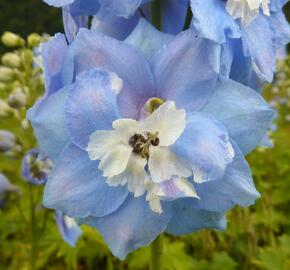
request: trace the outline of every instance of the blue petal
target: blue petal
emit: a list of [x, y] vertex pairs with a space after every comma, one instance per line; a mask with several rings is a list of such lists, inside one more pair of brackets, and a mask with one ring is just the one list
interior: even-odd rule
[[206, 228], [222, 230], [226, 228], [227, 223], [226, 216], [221, 212], [213, 212], [194, 208], [194, 201], [197, 199], [187, 198], [177, 200], [172, 203], [172, 210], [173, 212], [171, 220], [168, 225], [166, 232], [167, 232], [173, 235], [178, 235], [187, 234], [192, 232], [198, 230]]
[[214, 41], [218, 43], [225, 43], [227, 40], [227, 38], [237, 38], [241, 37], [241, 32], [238, 25], [234, 20], [227, 12], [225, 8], [225, 1], [217, 0], [208, 0], [204, 1], [196, 0], [191, 0], [191, 7], [193, 15], [192, 23], [195, 28], [201, 33], [203, 37]]
[[123, 87], [118, 99], [118, 103], [122, 117], [137, 118], [141, 108], [148, 99], [154, 95], [155, 91], [153, 74], [152, 74], [148, 63], [142, 53], [131, 46], [124, 43], [103, 35], [95, 31], [90, 31], [85, 29], [81, 29], [76, 39], [69, 49], [64, 66], [64, 71], [63, 75], [66, 82], [71, 83], [75, 74], [78, 74], [83, 71], [93, 68], [101, 68], [116, 73], [123, 81]]
[[81, 223], [92, 225], [101, 233], [112, 252], [115, 256], [124, 260], [127, 254], [139, 248], [150, 244], [158, 235], [164, 231], [171, 217], [171, 208], [166, 204], [163, 205], [163, 214], [154, 213], [150, 208], [148, 203], [145, 199], [144, 196], [140, 198], [133, 198], [133, 195], [130, 195], [125, 202], [117, 211], [110, 215], [102, 218], [89, 217], [85, 219], [80, 220]]
[[41, 152], [52, 160], [55, 160], [63, 149], [70, 141], [66, 127], [65, 122], [64, 106], [67, 95], [67, 88], [63, 88], [50, 96], [42, 99], [37, 102], [27, 113], [27, 117], [30, 121], [33, 127], [38, 143], [39, 143]]
[[202, 182], [214, 180], [222, 177], [228, 164], [232, 162], [234, 153], [231, 144], [230, 145], [228, 134], [224, 126], [211, 117], [204, 114], [196, 112], [187, 115], [185, 130], [174, 145], [172, 146], [175, 153], [189, 161], [193, 171], [194, 180], [197, 182]]
[[210, 211], [224, 212], [229, 209], [237, 205], [243, 206], [245, 207], [254, 204], [256, 199], [260, 197], [260, 195], [257, 191], [253, 182], [250, 169], [248, 164], [238, 146], [232, 142], [235, 150], [235, 157], [232, 163], [229, 164], [227, 168], [223, 177], [217, 180], [195, 185], [196, 191], [200, 198], [199, 200], [195, 200], [194, 206], [198, 208]]
[[260, 93], [264, 84], [265, 81], [261, 79], [258, 77], [253, 69], [253, 66], [251, 57], [247, 56], [245, 56], [243, 52], [242, 43], [241, 39], [236, 39], [238, 40], [230, 40], [229, 42], [233, 49], [233, 59], [232, 64], [230, 70], [230, 78], [235, 81], [243, 84], [255, 90]]
[[88, 156], [87, 152], [80, 149], [72, 144], [70, 144], [62, 153], [56, 163], [52, 173], [45, 187], [44, 198], [44, 204], [46, 207], [59, 210], [71, 217], [86, 217], [90, 215], [101, 217], [110, 214], [118, 209], [125, 200], [128, 195], [127, 187], [109, 187], [100, 170], [98, 170], [98, 161], [91, 161]]
[[70, 246], [75, 247], [77, 241], [80, 237], [82, 235], [82, 231], [80, 227], [76, 224], [74, 220], [70, 221], [66, 215], [59, 211], [56, 211], [56, 222], [60, 233], [64, 241], [68, 243]]
[[282, 7], [290, 0], [271, 0], [270, 3], [270, 10], [273, 12], [281, 11]]
[[162, 4], [163, 27], [163, 31], [168, 32], [166, 33], [176, 34], [182, 31], [184, 26], [187, 14], [188, 6], [188, 1], [190, 0], [166, 0], [164, 4]]
[[101, 32], [111, 37], [115, 38], [119, 40], [124, 40], [132, 31], [139, 21], [140, 15], [137, 11], [134, 15], [127, 19], [115, 15], [111, 13], [109, 13], [105, 10], [104, 9], [100, 9], [97, 14], [93, 17], [92, 25], [91, 29], [96, 31]]
[[67, 44], [66, 39], [64, 35], [58, 33], [47, 42], [43, 44], [42, 52], [42, 56], [44, 73], [45, 83], [46, 95], [50, 95], [60, 89], [64, 86], [62, 82], [61, 75], [61, 70], [63, 63], [64, 58], [64, 54], [67, 48]]
[[172, 41], [174, 37], [173, 36], [159, 31], [155, 28], [146, 20], [142, 18], [141, 18], [138, 24], [131, 34], [125, 39], [125, 43], [129, 44], [141, 50], [148, 60], [150, 61], [150, 60], [154, 54], [164, 47], [171, 41]]
[[134, 14], [134, 13], [139, 7], [142, 3], [144, 1], [140, 0], [99, 0], [99, 1], [103, 8], [106, 8], [108, 12], [110, 12], [118, 16], [120, 16], [126, 18]]
[[209, 41], [203, 39], [197, 38], [191, 30], [188, 30], [180, 34], [162, 50], [154, 56], [152, 67], [156, 80], [157, 96], [165, 100], [173, 100], [180, 107], [190, 111], [194, 111], [200, 109], [207, 101], [214, 89], [216, 82], [217, 75], [214, 70], [209, 60], [209, 48], [211, 48]]
[[72, 4], [70, 6], [70, 11], [73, 17], [74, 16], [83, 16], [94, 15], [96, 14], [98, 10], [100, 5], [98, 0], [74, 0]]
[[275, 114], [275, 113], [267, 104], [261, 96], [253, 90], [243, 85], [228, 79], [222, 79], [218, 84], [216, 90], [202, 111], [211, 114], [225, 126], [230, 136], [238, 145], [244, 154], [247, 154], [257, 146], [265, 135], [267, 129], [270, 125]]
[[272, 13], [270, 18], [267, 19], [270, 20], [270, 21], [273, 33], [274, 40], [274, 44], [276, 49], [282, 48], [287, 44], [290, 42], [290, 26], [283, 12], [284, 11], [281, 11], [279, 12], [273, 14]]
[[66, 121], [70, 138], [75, 144], [84, 149], [86, 149], [89, 141], [89, 137], [97, 130], [108, 130], [112, 129], [112, 122], [119, 118], [119, 113], [117, 105], [117, 95], [112, 87], [111, 82], [112, 77], [110, 75], [107, 71], [93, 69], [88, 71], [85, 71], [78, 76], [75, 83], [70, 87], [67, 100], [65, 106]]
[[248, 56], [252, 58], [254, 71], [256, 72], [258, 76], [270, 82], [273, 78], [273, 72], [275, 71], [276, 51], [273, 42], [273, 36], [271, 26], [269, 21], [267, 17], [263, 15], [259, 15], [248, 27], [242, 27], [243, 36], [242, 36], [244, 52], [245, 56]]
[[80, 28], [84, 27], [84, 28], [88, 27], [88, 16], [74, 16], [72, 15], [70, 10], [70, 6], [66, 6], [62, 8], [62, 13], [64, 28], [67, 39], [69, 43], [73, 42]]
[[72, 3], [76, 0], [42, 0], [49, 5], [57, 7], [61, 7]]

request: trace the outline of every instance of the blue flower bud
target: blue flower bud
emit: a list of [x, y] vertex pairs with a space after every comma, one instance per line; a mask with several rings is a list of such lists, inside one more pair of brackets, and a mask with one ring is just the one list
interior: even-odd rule
[[38, 149], [31, 149], [25, 156], [23, 159], [22, 164], [22, 174], [26, 182], [30, 183], [34, 185], [42, 185], [46, 183], [48, 177], [51, 172], [52, 168], [52, 161], [47, 158], [43, 158], [41, 157]]

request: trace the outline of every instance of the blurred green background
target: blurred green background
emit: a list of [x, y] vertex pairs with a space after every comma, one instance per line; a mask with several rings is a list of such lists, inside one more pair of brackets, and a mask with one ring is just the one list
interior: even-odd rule
[[[286, 59], [278, 62], [278, 70], [273, 85], [265, 85], [264, 95], [271, 105], [277, 109], [279, 114], [276, 120], [276, 126], [270, 134], [275, 146], [269, 149], [259, 148], [247, 157], [252, 169], [255, 183], [262, 196], [255, 205], [249, 208], [236, 208], [228, 213], [228, 229], [224, 232], [205, 230], [182, 237], [172, 237], [167, 235], [165, 239], [164, 270], [290, 270], [290, 213], [289, 209], [290, 201], [290, 56]], [[23, 181], [20, 170], [22, 157], [35, 143], [31, 129], [25, 125], [25, 112], [43, 92], [42, 79], [37, 69], [32, 67], [31, 49], [22, 49], [17, 52], [26, 64], [20, 67], [17, 73], [20, 79], [13, 78], [4, 83], [0, 82], [0, 100], [6, 101], [17, 86], [29, 89], [29, 99], [24, 107], [2, 115], [0, 110], [0, 128], [13, 132], [17, 137], [18, 142], [22, 149], [10, 155], [0, 153], [0, 172], [4, 173], [11, 181], [21, 189], [21, 194], [10, 194], [5, 207], [0, 209], [0, 270], [22, 270], [30, 269], [31, 240], [31, 227], [25, 220], [30, 221], [29, 194], [33, 194], [37, 206], [35, 210], [36, 226], [38, 230], [36, 252], [37, 257], [36, 262], [37, 269], [50, 270], [85, 270], [122, 269], [143, 270], [148, 269], [149, 253], [148, 247], [132, 253], [123, 263], [112, 256], [98, 233], [90, 227], [82, 226], [84, 233], [76, 248], [72, 248], [63, 241], [57, 229], [53, 212], [41, 208], [41, 199], [43, 187], [33, 187]], [[60, 10], [46, 6], [41, 0], [0, 0], [0, 33], [7, 31], [12, 31], [24, 37], [33, 32], [52, 34], [62, 30]], [[290, 17], [290, 4], [286, 9]], [[8, 49], [1, 45], [2, 53]]]

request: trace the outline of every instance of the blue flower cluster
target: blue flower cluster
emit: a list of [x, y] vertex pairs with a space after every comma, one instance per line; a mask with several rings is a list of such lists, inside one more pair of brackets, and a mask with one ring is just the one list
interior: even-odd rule
[[45, 95], [28, 111], [28, 118], [31, 122], [40, 146], [41, 155], [52, 160], [54, 165], [45, 187], [44, 202], [45, 206], [61, 212], [59, 219], [65, 214], [77, 220], [79, 224], [90, 224], [100, 231], [114, 255], [122, 259], [129, 253], [140, 247], [147, 245], [163, 232], [175, 235], [185, 234], [203, 228], [226, 229], [226, 212], [236, 205], [249, 206], [260, 196], [254, 185], [250, 169], [244, 156], [259, 145], [270, 145], [266, 130], [271, 126], [275, 113], [260, 95], [260, 89], [264, 82], [272, 80], [277, 50], [290, 41], [290, 30], [282, 11], [284, 0], [210, 0], [204, 1], [150, 0], [45, 0], [48, 4], [62, 8], [66, 35], [58, 33], [42, 46], [42, 59], [46, 89]]

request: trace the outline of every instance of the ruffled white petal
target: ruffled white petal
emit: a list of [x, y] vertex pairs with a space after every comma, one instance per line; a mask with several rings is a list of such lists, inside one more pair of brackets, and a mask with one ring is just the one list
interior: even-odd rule
[[226, 9], [229, 14], [235, 19], [236, 19], [240, 18], [242, 22], [246, 25], [248, 25], [258, 16], [260, 11], [260, 6], [262, 9], [264, 14], [268, 16], [270, 16], [270, 12], [269, 7], [270, 0], [228, 0], [226, 5]]
[[120, 174], [107, 179], [107, 183], [111, 186], [126, 185], [127, 183], [128, 190], [133, 193], [135, 197], [137, 197], [141, 196], [145, 193], [146, 189], [145, 188], [145, 184], [147, 176], [144, 167], [145, 167], [147, 162], [146, 159], [144, 159], [134, 154], [132, 154], [127, 164], [127, 166], [125, 170]]
[[153, 182], [158, 183], [172, 178], [172, 176], [187, 177], [191, 176], [192, 172], [190, 166], [187, 161], [175, 155], [169, 147], [160, 146], [150, 147], [150, 156], [148, 162], [149, 171]]
[[184, 130], [186, 123], [186, 115], [185, 110], [181, 110], [177, 109], [174, 102], [168, 101], [163, 104], [143, 121], [142, 126], [143, 130], [154, 134], [158, 132], [159, 145], [164, 146], [168, 146], [173, 144], [180, 136]]
[[114, 121], [112, 125], [115, 130], [116, 130], [117, 134], [118, 137], [121, 138], [122, 142], [126, 144], [128, 144], [129, 139], [135, 134], [140, 134], [141, 132], [140, 124], [135, 120], [131, 119], [119, 119], [115, 121]]
[[118, 144], [103, 156], [100, 163], [98, 168], [103, 171], [103, 176], [107, 177], [111, 177], [119, 174], [123, 172], [127, 166], [130, 157], [132, 152], [132, 148], [127, 145], [122, 144]]

